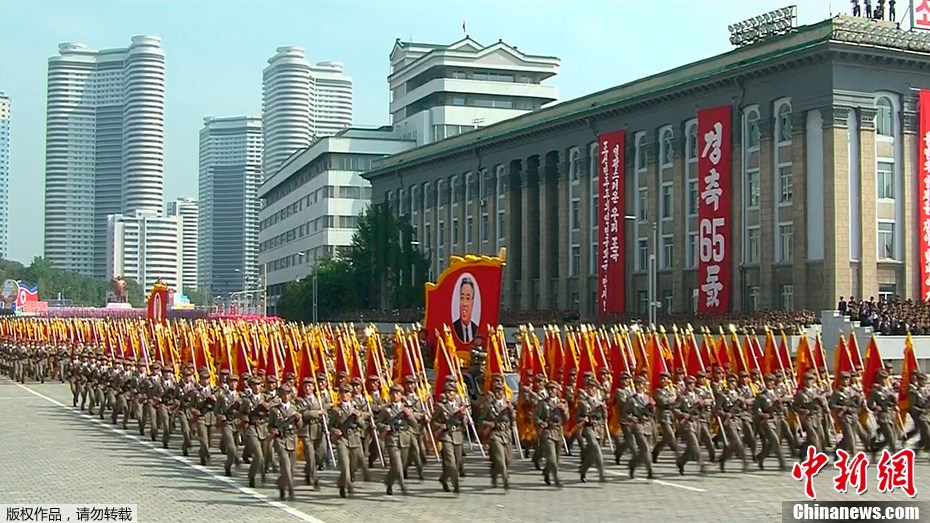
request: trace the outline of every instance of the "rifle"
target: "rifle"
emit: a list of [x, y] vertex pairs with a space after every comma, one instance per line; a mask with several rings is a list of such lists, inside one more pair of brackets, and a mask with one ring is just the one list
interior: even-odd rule
[[369, 413], [371, 417], [371, 427], [372, 433], [378, 452], [379, 461], [384, 468], [385, 463], [376, 425], [376, 421], [371, 404], [370, 400], [366, 394], [365, 398], [365, 402]]
[[[327, 418], [329, 413], [323, 409], [323, 404], [320, 397], [315, 389], [313, 395], [320, 406], [322, 414], [321, 415], [321, 420], [325, 443], [327, 448], [329, 460], [332, 466], [335, 467], [336, 463], [331, 441]], [[314, 452], [315, 452], [315, 449], [309, 449]]]

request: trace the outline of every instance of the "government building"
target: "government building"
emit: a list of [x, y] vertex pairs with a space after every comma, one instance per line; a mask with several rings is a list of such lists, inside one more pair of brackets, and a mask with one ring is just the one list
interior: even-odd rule
[[501, 308], [512, 311], [575, 310], [584, 320], [596, 317], [598, 294], [599, 187], [598, 136], [620, 130], [625, 132], [623, 179], [624, 282], [623, 302], [626, 313], [645, 314], [649, 307], [647, 266], [655, 255], [657, 300], [663, 312], [686, 313], [698, 310], [699, 157], [698, 110], [726, 105], [731, 108], [729, 237], [730, 311], [834, 308], [839, 297], [918, 297], [920, 286], [918, 199], [919, 164], [917, 90], [930, 87], [930, 33], [906, 31], [889, 22], [841, 16], [739, 46], [723, 54], [374, 161], [365, 177], [371, 181], [374, 202], [385, 202], [412, 222], [437, 275], [448, 264], [449, 255], [468, 253], [492, 254], [507, 247]]

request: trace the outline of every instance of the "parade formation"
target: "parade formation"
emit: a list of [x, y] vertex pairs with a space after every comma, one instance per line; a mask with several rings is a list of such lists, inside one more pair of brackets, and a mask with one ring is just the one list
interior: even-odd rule
[[387, 495], [408, 493], [410, 469], [422, 482], [426, 461], [442, 463], [438, 480], [444, 490], [458, 493], [466, 475], [465, 460], [487, 461], [492, 486], [509, 489], [512, 460], [531, 460], [546, 485], [562, 488], [565, 472], [560, 465], [563, 454], [580, 454], [579, 480], [585, 483], [593, 470], [600, 482], [606, 481], [605, 467], [624, 463], [630, 478], [642, 470], [649, 479], [663, 449], [673, 455], [678, 472], [706, 474], [712, 462], [724, 473], [730, 460], [738, 459], [737, 470], [763, 469], [773, 457], [779, 470], [805, 455], [810, 447], [820, 452], [864, 452], [897, 451], [915, 437], [914, 450], [930, 450], [930, 389], [907, 344], [904, 371], [894, 383], [873, 339], [862, 358], [855, 336], [841, 339], [830, 371], [820, 339], [802, 334], [792, 358], [783, 332], [781, 342], [767, 329], [763, 348], [756, 336], [703, 330], [629, 327], [545, 327], [541, 344], [533, 325], [522, 326], [509, 346], [502, 328], [487, 328], [486, 338], [475, 337], [466, 366], [448, 328], [436, 334], [434, 348], [423, 342], [419, 325], [384, 336], [371, 326], [359, 330], [350, 325], [301, 325], [276, 321], [206, 320], [174, 321], [37, 318], [0, 319], [2, 373], [20, 384], [57, 380], [71, 385], [72, 407], [168, 447], [178, 444], [184, 456], [195, 455], [202, 466], [221, 465], [225, 476], [245, 475], [250, 487], [276, 485], [280, 499], [292, 499], [301, 480], [315, 490], [322, 489], [319, 472], [328, 467], [338, 471], [337, 488], [341, 497], [352, 496], [357, 481], [374, 482], [379, 468]]

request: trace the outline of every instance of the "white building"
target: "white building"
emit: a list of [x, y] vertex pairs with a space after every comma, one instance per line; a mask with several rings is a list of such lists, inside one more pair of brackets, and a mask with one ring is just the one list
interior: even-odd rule
[[166, 212], [167, 217], [179, 217], [182, 221], [183, 228], [181, 265], [182, 279], [182, 291], [186, 293], [197, 289], [198, 253], [198, 201], [191, 198], [180, 198], [177, 200], [168, 202]]
[[558, 92], [556, 86], [542, 85], [542, 81], [557, 75], [561, 61], [556, 57], [529, 55], [501, 41], [486, 47], [467, 37], [450, 45], [439, 45], [396, 41], [390, 57], [391, 71], [389, 77], [392, 122], [398, 137], [415, 139], [418, 145], [426, 144], [527, 113], [557, 100]]
[[10, 137], [11, 103], [10, 98], [0, 91], [0, 259], [8, 259], [8, 230], [9, 208], [9, 183]]
[[156, 281], [160, 279], [171, 289], [176, 291], [181, 288], [182, 272], [180, 261], [183, 251], [183, 220], [179, 217], [160, 217], [156, 212], [145, 210], [125, 215], [111, 215], [108, 219], [108, 238], [106, 255], [108, 260], [106, 278], [113, 278], [119, 276], [139, 282], [147, 295]]
[[312, 65], [306, 60], [304, 50], [299, 47], [279, 47], [263, 72], [263, 114], [265, 151], [262, 164], [265, 178], [270, 177], [290, 155], [309, 146], [315, 139], [332, 135], [350, 126], [352, 121], [352, 79], [343, 73], [343, 65], [337, 62], [322, 62]]
[[45, 219], [45, 257], [57, 267], [101, 279], [107, 272], [107, 238], [108, 216], [142, 210], [161, 213], [163, 205], [163, 188], [165, 65], [160, 38], [152, 36], [134, 36], [128, 48], [92, 50], [83, 44], [63, 43], [59, 45], [59, 55], [49, 58], [47, 100]]
[[259, 215], [259, 262], [265, 272], [269, 310], [273, 311], [284, 284], [307, 276], [316, 260], [335, 255], [339, 248], [351, 245], [358, 215], [363, 212], [371, 198], [370, 183], [360, 175], [370, 168], [373, 159], [405, 151], [415, 146], [415, 141], [396, 139], [390, 127], [377, 129], [348, 129], [334, 136], [321, 139], [306, 149], [294, 155], [260, 186], [259, 193], [263, 205]]
[[262, 122], [260, 118], [240, 116], [220, 118], [206, 117], [200, 133], [198, 260], [198, 287], [216, 296], [259, 288], [258, 261], [258, 232], [259, 208], [258, 189], [261, 183], [262, 133]]

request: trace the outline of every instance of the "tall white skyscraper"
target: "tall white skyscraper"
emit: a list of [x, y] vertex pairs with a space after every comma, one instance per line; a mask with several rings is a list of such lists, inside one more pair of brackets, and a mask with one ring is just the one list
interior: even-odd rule
[[56, 267], [100, 278], [108, 274], [108, 216], [143, 211], [161, 213], [163, 206], [164, 108], [165, 87], [164, 60], [160, 38], [152, 36], [134, 36], [128, 48], [92, 50], [83, 44], [65, 43], [59, 45], [59, 56], [50, 57], [48, 67], [46, 153], [45, 229], [45, 255]]
[[10, 137], [11, 103], [10, 98], [0, 91], [0, 259], [8, 259], [8, 229], [9, 207], [9, 183]]
[[200, 133], [198, 259], [198, 286], [215, 296], [225, 296], [229, 293], [257, 289], [260, 285], [258, 270], [258, 218], [259, 208], [258, 189], [262, 182], [261, 170], [262, 148], [262, 122], [260, 118], [240, 116], [220, 118], [206, 117]]
[[352, 79], [343, 73], [343, 65], [337, 62], [322, 62], [311, 65], [305, 58], [304, 50], [299, 47], [279, 47], [263, 72], [263, 121], [265, 151], [262, 161], [264, 177], [269, 178], [291, 154], [307, 147], [316, 139], [333, 135], [352, 124]]
[[159, 278], [171, 289], [177, 290], [181, 288], [182, 276], [181, 261], [183, 250], [182, 240], [183, 234], [183, 220], [179, 217], [161, 217], [158, 212], [149, 210], [131, 211], [128, 215], [109, 215], [108, 220], [106, 257], [108, 261], [106, 277], [111, 278], [119, 276], [139, 282], [147, 295]]
[[181, 261], [182, 283], [182, 292], [197, 290], [198, 250], [198, 201], [191, 198], [181, 198], [167, 203], [167, 217], [180, 217], [182, 221], [182, 252]]

